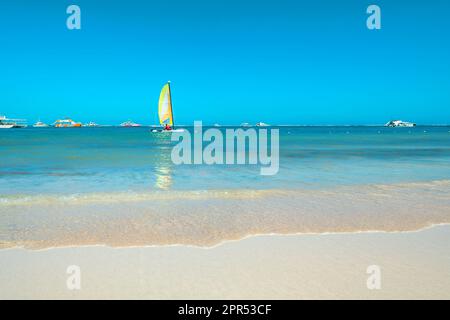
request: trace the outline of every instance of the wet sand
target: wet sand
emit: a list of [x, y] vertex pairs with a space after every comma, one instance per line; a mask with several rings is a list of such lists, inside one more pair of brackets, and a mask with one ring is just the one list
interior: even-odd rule
[[[374, 299], [423, 298], [450, 299], [450, 226], [442, 225], [415, 232], [326, 234], [318, 235], [257, 236], [238, 241], [227, 242], [213, 248], [204, 248], [188, 246], [164, 246], [125, 248], [115, 248], [98, 246], [88, 247], [57, 248], [37, 251], [22, 249], [10, 249], [0, 250], [0, 299], [32, 298], [43, 299], [119, 299], [293, 299]], [[70, 264], [81, 267], [81, 290], [67, 290], [66, 281], [69, 276], [65, 271]], [[381, 290], [368, 290], [366, 283], [369, 276], [366, 272], [369, 265], [378, 265], [381, 269]]]

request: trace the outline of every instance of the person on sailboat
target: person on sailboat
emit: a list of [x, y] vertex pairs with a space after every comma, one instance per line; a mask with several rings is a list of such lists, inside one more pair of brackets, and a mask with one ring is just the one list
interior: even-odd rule
[[172, 129], [170, 125], [166, 123], [164, 129], [164, 130], [169, 131], [173, 130]]

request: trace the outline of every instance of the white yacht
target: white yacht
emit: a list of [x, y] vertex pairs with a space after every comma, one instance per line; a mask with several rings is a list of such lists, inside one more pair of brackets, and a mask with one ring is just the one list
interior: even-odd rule
[[44, 123], [39, 120], [40, 121], [38, 121], [32, 126], [35, 128], [46, 128], [51, 127], [48, 124]]
[[88, 123], [83, 125], [85, 127], [99, 127], [99, 124], [96, 123], [91, 121], [91, 122]]
[[385, 124], [386, 127], [415, 127], [416, 125], [415, 123], [400, 121], [402, 120], [392, 120]]
[[129, 120], [120, 124], [121, 127], [141, 127], [141, 125], [133, 122]]
[[261, 122], [259, 122], [255, 125], [258, 127], [268, 127], [271, 125]]
[[26, 120], [22, 119], [11, 119], [7, 118], [4, 116], [0, 116], [0, 129], [22, 128], [23, 128], [27, 127], [26, 122]]

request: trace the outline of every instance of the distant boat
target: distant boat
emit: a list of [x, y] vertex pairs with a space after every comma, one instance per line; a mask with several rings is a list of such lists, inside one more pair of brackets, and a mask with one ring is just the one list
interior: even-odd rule
[[241, 123], [241, 127], [250, 127], [251, 125], [249, 123], [245, 122], [243, 123]]
[[96, 123], [94, 122], [90, 122], [86, 124], [85, 123], [84, 127], [98, 127], [100, 126]]
[[141, 127], [141, 125], [133, 122], [129, 120], [120, 124], [121, 127]]
[[400, 121], [402, 120], [392, 120], [385, 124], [386, 127], [415, 127], [416, 125], [415, 123]]
[[214, 123], [214, 127], [221, 127], [221, 125], [216, 123], [215, 125]]
[[173, 113], [172, 100], [171, 92], [170, 81], [164, 85], [161, 91], [158, 106], [158, 115], [160, 124], [164, 129], [154, 129], [150, 132], [157, 133], [164, 133], [179, 132], [183, 132], [185, 129], [175, 129], [175, 125]]
[[74, 121], [73, 120], [69, 118], [65, 118], [65, 119], [55, 121], [54, 126], [57, 128], [69, 128], [82, 127], [82, 124]]
[[7, 118], [4, 116], [0, 116], [0, 129], [22, 128], [23, 128], [27, 127], [26, 122], [26, 120], [22, 119], [11, 119]]
[[46, 128], [51, 127], [48, 124], [44, 123], [39, 120], [39, 121], [34, 124], [33, 127], [36, 128]]
[[267, 127], [271, 125], [261, 122], [259, 122], [255, 125], [258, 127]]

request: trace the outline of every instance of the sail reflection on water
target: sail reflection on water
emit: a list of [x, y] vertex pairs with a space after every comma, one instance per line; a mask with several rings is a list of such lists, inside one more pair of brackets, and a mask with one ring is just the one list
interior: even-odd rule
[[155, 168], [156, 174], [155, 187], [161, 190], [168, 190], [171, 188], [172, 182], [172, 171], [170, 167], [168, 166], [160, 166]]

